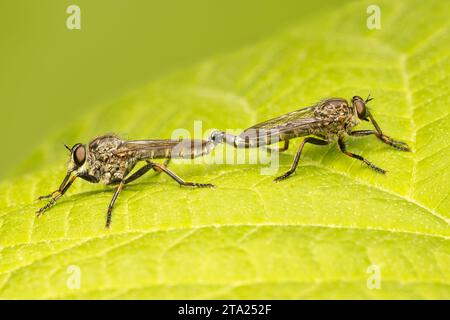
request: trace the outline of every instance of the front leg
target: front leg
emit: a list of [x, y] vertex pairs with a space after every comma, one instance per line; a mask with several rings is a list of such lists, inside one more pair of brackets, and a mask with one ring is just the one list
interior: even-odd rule
[[[51, 198], [51, 199], [45, 206], [41, 208], [36, 212], [37, 216], [41, 216], [48, 208], [52, 207], [61, 196], [65, 194], [65, 193], [76, 179], [79, 175], [74, 175], [69, 181], [70, 173], [64, 178], [63, 182], [58, 190], [49, 195], [40, 197], [37, 199]], [[69, 180], [68, 182], [66, 181]]]
[[351, 132], [350, 134], [354, 136], [361, 136], [373, 134], [377, 136], [378, 139], [387, 144], [393, 147], [398, 150], [403, 151], [411, 151], [409, 147], [406, 143], [399, 141], [393, 139], [383, 133], [380, 127], [376, 121], [371, 113], [367, 110], [367, 114], [371, 122], [375, 129], [375, 131], [371, 130], [364, 130]]
[[39, 200], [51, 198], [58, 196], [62, 191], [67, 183], [69, 179], [71, 174], [74, 171], [69, 170], [66, 174], [58, 189], [49, 194], [41, 196], [40, 196], [36, 199]]
[[349, 133], [352, 136], [360, 137], [361, 136], [374, 135], [380, 140], [384, 143], [389, 145], [398, 150], [403, 151], [411, 151], [408, 145], [404, 142], [395, 140], [384, 134], [373, 130], [356, 130], [358, 131], [353, 131]]

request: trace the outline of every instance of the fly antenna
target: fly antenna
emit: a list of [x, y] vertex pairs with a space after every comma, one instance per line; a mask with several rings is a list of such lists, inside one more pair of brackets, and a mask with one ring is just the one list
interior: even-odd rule
[[373, 100], [374, 98], [370, 96], [370, 92], [367, 98], [366, 97], [365, 103], [367, 103]]
[[70, 147], [65, 144], [64, 145], [67, 150], [69, 150], [70, 153], [72, 151]]

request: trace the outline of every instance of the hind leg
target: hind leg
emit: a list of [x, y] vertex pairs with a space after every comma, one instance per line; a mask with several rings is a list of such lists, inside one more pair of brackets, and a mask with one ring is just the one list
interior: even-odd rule
[[274, 182], [278, 182], [283, 180], [287, 178], [292, 175], [295, 171], [298, 165], [304, 145], [307, 143], [309, 143], [317, 145], [328, 145], [329, 143], [328, 141], [312, 137], [308, 137], [304, 139], [300, 145], [293, 162], [290, 169], [287, 172], [280, 176], [275, 179]]

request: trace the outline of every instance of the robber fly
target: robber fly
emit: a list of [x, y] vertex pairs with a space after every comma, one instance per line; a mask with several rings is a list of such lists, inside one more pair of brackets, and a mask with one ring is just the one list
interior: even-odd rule
[[[105, 135], [96, 138], [87, 145], [79, 143], [70, 148], [66, 146], [71, 154], [68, 166], [68, 170], [59, 188], [51, 194], [39, 197], [38, 200], [51, 198], [49, 202], [36, 212], [38, 216], [42, 215], [47, 209], [54, 205], [59, 198], [64, 195], [76, 179], [80, 178], [92, 183], [102, 183], [106, 185], [118, 185], [110, 202], [107, 212], [106, 227], [110, 226], [113, 208], [116, 200], [125, 185], [137, 179], [150, 170], [166, 173], [181, 186], [200, 187], [215, 187], [211, 184], [186, 182], [166, 167], [171, 158], [190, 159], [205, 155], [211, 152], [217, 143], [210, 139], [206, 140], [189, 139], [179, 140], [139, 140], [125, 141], [114, 135]], [[146, 163], [131, 175], [130, 173], [137, 163], [142, 161]], [[167, 159], [164, 165], [152, 162], [153, 159]]]
[[[365, 100], [358, 96], [354, 96], [351, 101], [351, 106], [344, 98], [327, 98], [312, 106], [300, 109], [260, 123], [245, 130], [237, 136], [223, 132], [215, 132], [214, 140], [218, 142], [225, 142], [237, 148], [250, 148], [269, 145], [275, 142], [283, 141], [285, 145], [277, 150], [284, 151], [288, 149], [290, 139], [311, 135], [316, 137], [307, 137], [301, 142], [291, 167], [288, 171], [274, 180], [276, 182], [286, 179], [294, 173], [297, 167], [303, 148], [306, 143], [317, 145], [327, 145], [337, 140], [340, 151], [350, 157], [360, 160], [375, 171], [385, 174], [386, 171], [378, 167], [359, 155], [347, 151], [344, 139], [347, 135], [354, 136], [361, 136], [374, 135], [383, 142], [401, 151], [410, 151], [408, 144], [393, 139], [384, 134], [367, 107], [367, 103], [374, 99], [369, 97]], [[376, 130], [351, 130], [362, 120], [371, 122]]]

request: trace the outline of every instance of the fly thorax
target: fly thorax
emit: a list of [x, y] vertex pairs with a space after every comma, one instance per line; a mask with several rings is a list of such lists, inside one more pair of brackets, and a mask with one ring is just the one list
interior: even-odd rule
[[357, 115], [352, 115], [352, 116], [347, 123], [346, 128], [345, 128], [347, 132], [348, 133], [357, 125], [361, 122]]

